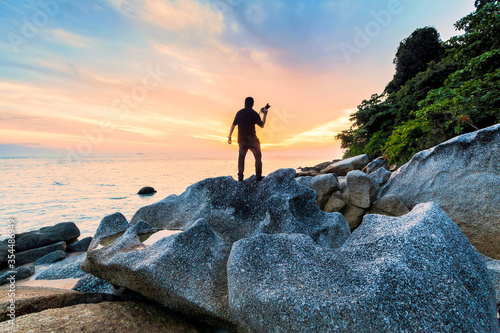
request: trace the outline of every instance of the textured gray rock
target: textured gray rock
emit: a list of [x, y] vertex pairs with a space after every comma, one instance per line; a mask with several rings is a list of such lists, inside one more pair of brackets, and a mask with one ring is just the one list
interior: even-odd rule
[[398, 196], [393, 194], [389, 194], [377, 200], [371, 207], [367, 214], [378, 214], [392, 216], [400, 216], [408, 213], [409, 209], [404, 205], [402, 201]]
[[461, 229], [470, 241], [482, 254], [500, 260], [500, 128], [499, 124], [484, 129], [457, 137], [428, 150], [423, 151], [415, 155], [409, 162], [393, 173], [389, 181], [380, 191], [380, 196], [395, 194], [399, 196], [407, 207], [411, 209], [418, 203], [432, 201], [440, 205], [446, 213]]
[[345, 176], [349, 172], [355, 170], [361, 170], [368, 164], [369, 160], [368, 156], [365, 154], [349, 158], [333, 163], [329, 166], [321, 171], [322, 174], [329, 173], [334, 173], [338, 176]]
[[185, 231], [162, 239], [150, 246], [146, 246], [140, 241], [135, 229], [131, 227], [121, 236], [112, 243], [101, 248], [93, 241], [88, 251], [86, 260], [82, 266], [82, 270], [107, 281], [114, 285], [126, 287], [143, 295], [171, 309], [211, 321], [231, 321], [227, 300], [227, 289], [226, 266], [231, 246], [212, 230], [206, 220], [200, 219], [192, 227]]
[[380, 168], [370, 174], [369, 177], [370, 177], [376, 181], [379, 186], [381, 186], [385, 184], [389, 179], [392, 173], [383, 168]]
[[484, 261], [490, 275], [494, 288], [495, 292], [495, 296], [497, 304], [500, 304], [500, 260], [496, 260], [482, 255], [482, 257]]
[[304, 177], [299, 177], [295, 178], [298, 184], [299, 183], [301, 185], [311, 188], [312, 188], [312, 181], [313, 177], [311, 176], [302, 176]]
[[53, 226], [41, 228], [41, 229], [23, 233], [16, 235], [16, 252], [18, 253], [33, 249], [42, 247], [62, 241], [69, 241], [80, 236], [80, 232], [77, 226], [72, 222], [65, 222], [63, 223], [59, 223]]
[[470, 244], [458, 228], [437, 205], [430, 203], [416, 206], [412, 212], [402, 217], [387, 217], [379, 215], [366, 216], [362, 224], [340, 248], [333, 250], [322, 249], [306, 235], [261, 235], [236, 242], [232, 249], [228, 263], [229, 305], [242, 331], [251, 332], [496, 332], [497, 326], [494, 292], [485, 264], [479, 254]]
[[35, 272], [35, 266], [31, 265], [32, 266], [26, 266], [18, 267], [13, 270], [11, 270], [7, 272], [0, 276], [0, 285], [9, 284], [15, 284], [15, 282], [29, 277], [33, 275]]
[[44, 256], [55, 251], [62, 250], [63, 252], [66, 248], [66, 243], [63, 241], [57, 243], [38, 248], [33, 249], [18, 253], [16, 253], [16, 265], [19, 266], [29, 263], [31, 263]]
[[320, 208], [323, 208], [330, 196], [333, 192], [339, 190], [339, 185], [335, 174], [326, 174], [322, 175], [319, 175], [311, 179], [311, 187], [317, 194], [317, 203]]
[[92, 240], [92, 237], [87, 237], [82, 239], [67, 246], [66, 251], [70, 253], [73, 252], [86, 252]]
[[96, 232], [94, 236], [95, 237], [101, 238], [110, 236], [115, 235], [119, 233], [125, 232], [130, 226], [130, 225], [124, 215], [118, 212], [107, 216], [102, 219]]
[[35, 265], [51, 264], [61, 260], [65, 259], [67, 256], [66, 252], [62, 250], [58, 250], [47, 254], [40, 258], [35, 261], [34, 264]]
[[367, 209], [376, 200], [379, 189], [379, 185], [371, 178], [367, 175], [361, 171], [357, 170], [348, 173], [346, 177], [346, 195], [348, 203], [357, 207]]
[[72, 290], [83, 292], [100, 293], [113, 294], [117, 294], [116, 289], [111, 284], [104, 280], [98, 278], [90, 274], [87, 274], [76, 283]]
[[87, 273], [82, 271], [80, 267], [84, 259], [86, 254], [86, 253], [75, 256], [69, 257], [52, 265], [52, 266], [35, 277], [36, 280], [53, 280], [62, 279], [77, 278], [81, 278], [87, 275]]
[[355, 230], [361, 223], [366, 210], [352, 205], [347, 205], [341, 212], [344, 216], [349, 225], [351, 231]]
[[363, 168], [363, 171], [368, 174], [370, 174], [376, 171], [381, 168], [386, 167], [387, 167], [387, 163], [383, 156], [380, 156], [371, 162], [367, 164], [365, 168]]
[[[298, 184], [294, 177], [295, 171], [291, 169], [284, 169], [271, 173], [258, 183], [254, 176], [240, 183], [227, 176], [204, 180], [191, 186], [181, 196], [170, 196], [156, 204], [141, 208], [132, 219], [133, 225], [122, 231], [125, 223], [115, 224], [120, 232], [115, 232], [111, 226], [105, 234], [99, 231], [106, 229], [99, 227], [88, 250], [86, 259], [82, 266], [83, 270], [118, 287], [125, 287], [141, 294], [169, 308], [215, 323], [235, 323], [228, 305], [226, 266], [233, 241], [263, 233], [304, 233], [313, 239], [320, 247], [333, 248], [341, 246], [350, 235], [349, 227], [342, 214], [322, 212], [316, 204], [316, 191]], [[139, 232], [150, 234], [152, 228], [147, 221], [160, 228], [181, 229], [185, 231], [161, 239], [150, 245], [146, 238], [141, 238]], [[104, 223], [109, 226], [108, 219], [103, 219]]]
[[339, 212], [344, 208], [345, 208], [346, 204], [343, 199], [343, 195], [339, 192], [338, 191], [334, 193], [333, 193], [328, 200], [323, 209], [323, 211], [328, 212]]
[[153, 226], [163, 229], [176, 229], [185, 230], [194, 224], [200, 218], [206, 219], [212, 229], [230, 244], [239, 239], [252, 236], [261, 233], [303, 233], [310, 236], [322, 245], [332, 247], [339, 247], [349, 235], [349, 228], [341, 214], [321, 212], [316, 203], [316, 191], [300, 185], [294, 179], [295, 169], [280, 169], [266, 176], [262, 181], [257, 182], [253, 176], [241, 182], [237, 182], [231, 177], [222, 177], [206, 179], [192, 185], [180, 196], [172, 195], [157, 203], [140, 208], [132, 219], [131, 223], [135, 224], [141, 219]]

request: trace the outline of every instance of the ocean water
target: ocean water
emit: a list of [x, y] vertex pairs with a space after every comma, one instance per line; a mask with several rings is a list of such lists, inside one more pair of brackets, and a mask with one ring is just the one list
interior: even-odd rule
[[[172, 194], [181, 194], [189, 186], [203, 179], [229, 175], [237, 180], [237, 154], [233, 156], [217, 156], [213, 157], [193, 156], [148, 156], [138, 155], [123, 157], [102, 157], [86, 158], [76, 161], [53, 157], [19, 158], [0, 157], [0, 174], [2, 190], [0, 192], [0, 240], [7, 236], [9, 219], [14, 219], [16, 233], [33, 230], [63, 222], [73, 221], [79, 227], [83, 237], [93, 235], [103, 217], [116, 212], [121, 212], [129, 221], [139, 208], [159, 201]], [[265, 154], [263, 158], [263, 174], [265, 175], [280, 168], [294, 168], [313, 165], [324, 161], [301, 156], [290, 157], [274, 156]], [[254, 174], [254, 159], [250, 152], [246, 157], [245, 178]], [[141, 196], [136, 194], [143, 186], [152, 186], [158, 191], [152, 196]]]

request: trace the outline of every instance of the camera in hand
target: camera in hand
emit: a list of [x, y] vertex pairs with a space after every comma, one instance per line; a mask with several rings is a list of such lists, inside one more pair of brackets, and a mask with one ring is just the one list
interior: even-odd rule
[[266, 106], [265, 106], [259, 111], [262, 113], [267, 113], [269, 108], [272, 107], [268, 104], [270, 103], [267, 103]]

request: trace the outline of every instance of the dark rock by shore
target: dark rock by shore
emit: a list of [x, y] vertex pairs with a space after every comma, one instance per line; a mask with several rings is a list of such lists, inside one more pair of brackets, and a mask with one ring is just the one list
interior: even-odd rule
[[92, 237], [87, 237], [82, 239], [67, 246], [66, 251], [67, 252], [69, 253], [74, 252], [86, 252], [92, 240]]
[[75, 239], [80, 236], [80, 232], [77, 226], [72, 222], [66, 222], [62, 223], [59, 223], [53, 226], [42, 228], [38, 230], [17, 234], [15, 240], [16, 252], [22, 252], [33, 249], [42, 247], [63, 241], [69, 241]]

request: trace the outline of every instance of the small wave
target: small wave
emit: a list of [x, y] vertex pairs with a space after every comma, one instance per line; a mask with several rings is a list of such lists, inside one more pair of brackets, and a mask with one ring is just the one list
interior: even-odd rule
[[68, 185], [61, 182], [54, 181], [52, 184], [52, 185], [61, 186]]
[[113, 200], [120, 200], [128, 198], [126, 197], [113, 197], [109, 199]]
[[117, 185], [113, 184], [98, 184], [98, 186], [109, 187], [113, 187]]

